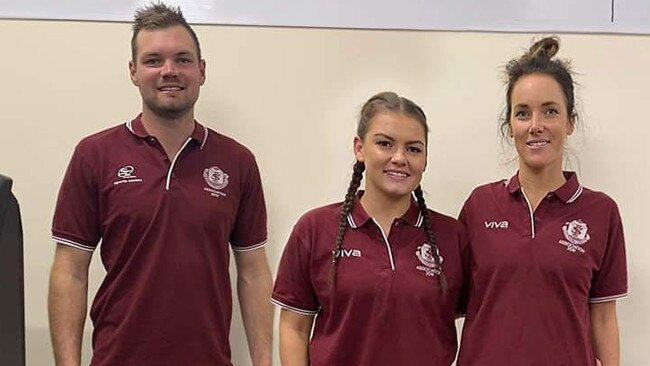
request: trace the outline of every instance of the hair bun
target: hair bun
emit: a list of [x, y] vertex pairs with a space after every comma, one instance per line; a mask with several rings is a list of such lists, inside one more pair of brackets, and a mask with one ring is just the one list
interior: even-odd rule
[[536, 42], [530, 47], [528, 52], [524, 56], [524, 58], [533, 59], [543, 58], [550, 60], [558, 52], [560, 45], [559, 38], [552, 36], [550, 37], [546, 37]]

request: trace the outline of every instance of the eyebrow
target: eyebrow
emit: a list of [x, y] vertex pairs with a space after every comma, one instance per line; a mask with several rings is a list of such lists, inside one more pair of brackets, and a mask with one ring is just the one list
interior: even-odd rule
[[[372, 137], [382, 137], [387, 139], [391, 141], [395, 141], [396, 140], [392, 137], [388, 135], [381, 133], [377, 133]], [[407, 141], [406, 143], [407, 145], [414, 144], [418, 144], [425, 145], [425, 143], [423, 141], [419, 140], [415, 140], [411, 141]]]
[[[541, 104], [542, 107], [555, 106], [559, 106], [560, 104], [556, 102], [550, 101], [549, 101]], [[519, 103], [521, 104], [517, 104], [513, 107], [517, 108], [526, 107], [526, 108], [530, 107], [529, 105], [524, 103]]]
[[[157, 57], [162, 55], [162, 53], [158, 52], [149, 52], [151, 53], [146, 53], [141, 56], [142, 58], [149, 57]], [[176, 54], [175, 52], [174, 57], [183, 56], [191, 56], [193, 55], [192, 52], [188, 51], [182, 51], [177, 53]]]

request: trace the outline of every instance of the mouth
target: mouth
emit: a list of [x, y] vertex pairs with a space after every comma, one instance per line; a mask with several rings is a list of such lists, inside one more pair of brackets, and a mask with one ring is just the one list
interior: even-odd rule
[[185, 89], [181, 86], [177, 85], [166, 85], [158, 88], [159, 91], [164, 92], [175, 92], [184, 90]]
[[550, 142], [550, 141], [546, 139], [535, 139], [526, 142], [526, 145], [532, 148], [541, 148], [551, 143]]
[[383, 173], [389, 177], [395, 180], [404, 180], [412, 176], [408, 173], [403, 171], [395, 170], [384, 170]]

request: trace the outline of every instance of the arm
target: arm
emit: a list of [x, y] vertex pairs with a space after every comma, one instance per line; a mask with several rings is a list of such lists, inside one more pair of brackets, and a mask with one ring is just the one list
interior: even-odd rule
[[272, 361], [272, 337], [273, 307], [270, 301], [272, 284], [272, 280], [264, 249], [260, 248], [250, 251], [234, 252], [237, 270], [237, 287], [243, 323], [248, 342], [251, 359], [254, 366], [271, 365]]
[[67, 246], [58, 244], [56, 248], [54, 260], [50, 275], [48, 306], [50, 330], [55, 359], [55, 366], [79, 366], [81, 361], [81, 347], [87, 306], [88, 271], [93, 252], [88, 252]]
[[309, 366], [309, 352], [308, 347], [314, 316], [302, 315], [282, 308], [280, 318], [280, 355], [282, 366]]
[[603, 366], [620, 366], [620, 349], [619, 332], [616, 311], [616, 301], [609, 301], [607, 302], [590, 304], [590, 313], [593, 342], [595, 347], [596, 355]]

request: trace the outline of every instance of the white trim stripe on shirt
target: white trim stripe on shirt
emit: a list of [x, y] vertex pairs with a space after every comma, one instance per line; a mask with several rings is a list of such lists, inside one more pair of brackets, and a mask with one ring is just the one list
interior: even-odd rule
[[613, 295], [604, 297], [595, 298], [591, 298], [587, 301], [590, 303], [601, 303], [626, 298], [628, 295], [628, 293], [622, 293], [624, 294]]
[[283, 303], [271, 297], [270, 302], [273, 304], [282, 308], [304, 315], [309, 315], [307, 316], [315, 315], [319, 312], [318, 311], [314, 311], [306, 310], [290, 306]]
[[130, 130], [131, 133], [135, 134], [135, 132], [132, 126], [132, 121], [130, 120], [125, 123], [126, 127]]
[[53, 236], [52, 235], [52, 240], [60, 244], [77, 248], [78, 249], [90, 252], [94, 252], [95, 248], [90, 246], [84, 245], [71, 240], [59, 237]]
[[383, 229], [379, 223], [373, 218], [372, 219], [373, 221], [377, 226], [379, 228], [385, 243], [388, 255], [391, 268], [394, 272], [395, 268], [395, 264], [392, 252], [392, 249], [387, 237]]
[[356, 224], [353, 219], [352, 215], [349, 213], [348, 212], [347, 219], [350, 226], [351, 227], [356, 229], [357, 228]]
[[531, 237], [534, 239], [536, 235], [536, 231], [534, 217], [534, 212], [530, 203], [523, 189], [523, 187], [520, 187], [521, 191], [524, 198], [527, 204], [529, 210], [529, 214], [531, 225]]
[[583, 187], [580, 184], [577, 190], [572, 197], [568, 200], [567, 199], [567, 203], [572, 203], [580, 196], [583, 191]]
[[255, 250], [263, 247], [267, 244], [268, 240], [266, 240], [260, 243], [245, 247], [237, 247], [231, 244], [231, 247], [233, 251], [238, 252], [245, 252]]
[[171, 178], [173, 170], [175, 166], [176, 161], [187, 145], [192, 139], [190, 136], [181, 147], [174, 157], [171, 163], [169, 170], [167, 174], [166, 185], [166, 190], [169, 191], [170, 189]]
[[421, 212], [418, 212], [418, 219], [416, 221], [415, 226], [418, 227], [422, 227], [423, 222], [424, 218]]
[[204, 130], [204, 137], [200, 147], [200, 149], [203, 149], [207, 141], [208, 135], [208, 131], [207, 127], [203, 126]]

